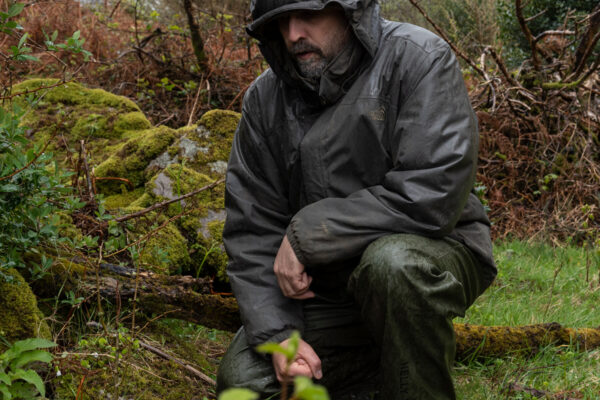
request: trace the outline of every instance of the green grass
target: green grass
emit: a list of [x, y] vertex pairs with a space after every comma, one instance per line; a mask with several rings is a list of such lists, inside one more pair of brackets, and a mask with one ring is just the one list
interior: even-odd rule
[[[466, 316], [455, 321], [485, 325], [520, 325], [555, 322], [567, 327], [600, 327], [600, 313], [596, 312], [600, 299], [600, 255], [598, 249], [589, 251], [575, 247], [554, 247], [547, 245], [511, 242], [495, 245], [495, 257], [499, 270], [497, 280], [476, 302], [469, 310]], [[456, 364], [454, 374], [458, 399], [522, 399], [545, 398], [600, 399], [600, 350], [586, 352], [570, 347], [556, 347], [550, 346], [529, 357], [516, 356], [500, 359], [486, 359]], [[528, 388], [548, 393], [548, 397], [537, 397]], [[518, 385], [518, 390], [509, 392], [511, 385]]]

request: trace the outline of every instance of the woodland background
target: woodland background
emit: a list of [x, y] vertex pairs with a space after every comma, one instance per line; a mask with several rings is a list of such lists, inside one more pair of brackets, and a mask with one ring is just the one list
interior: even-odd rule
[[[224, 271], [227, 260], [220, 241], [223, 219], [223, 175], [243, 96], [250, 83], [267, 67], [254, 42], [243, 29], [250, 20], [247, 0], [107, 0], [101, 1], [47, 0], [20, 2], [0, 0], [0, 330], [0, 395], [7, 398], [104, 399], [214, 399], [214, 379], [218, 361], [240, 322]], [[519, 398], [592, 399], [600, 397], [598, 318], [595, 311], [600, 285], [600, 150], [600, 5], [594, 0], [381, 0], [382, 13], [386, 18], [411, 22], [435, 31], [450, 43], [457, 53], [480, 125], [480, 150], [476, 189], [490, 216], [500, 274], [492, 287], [457, 325], [458, 353], [455, 379], [459, 396], [466, 399]], [[14, 342], [34, 336], [48, 341]]]

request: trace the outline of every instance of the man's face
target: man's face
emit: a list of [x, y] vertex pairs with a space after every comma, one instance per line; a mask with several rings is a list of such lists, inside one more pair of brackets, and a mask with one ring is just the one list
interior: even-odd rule
[[278, 19], [278, 25], [285, 44], [300, 73], [305, 77], [311, 79], [318, 79], [327, 65], [343, 48], [347, 42], [350, 35], [347, 22], [342, 9], [338, 6], [329, 6], [319, 11], [294, 11], [286, 14]]

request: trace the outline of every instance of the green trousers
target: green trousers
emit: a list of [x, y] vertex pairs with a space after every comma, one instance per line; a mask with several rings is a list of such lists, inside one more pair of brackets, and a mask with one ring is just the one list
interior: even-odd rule
[[[315, 350], [322, 360], [323, 378], [318, 383], [326, 386], [333, 400], [377, 398], [387, 400], [456, 399], [450, 370], [455, 356], [455, 339], [451, 318], [462, 315], [485, 288], [482, 282], [482, 267], [467, 248], [452, 239], [432, 239], [410, 234], [396, 234], [380, 238], [368, 247], [347, 281], [347, 290], [353, 301], [347, 305], [312, 302], [304, 308], [305, 328], [302, 336]], [[241, 328], [221, 362], [217, 380], [217, 393], [229, 387], [243, 387], [259, 392], [263, 400], [281, 391], [270, 360], [256, 353], [248, 345], [243, 327]], [[348, 316], [355, 312], [356, 318], [329, 319], [333, 323], [327, 323], [328, 317], [336, 312]]]

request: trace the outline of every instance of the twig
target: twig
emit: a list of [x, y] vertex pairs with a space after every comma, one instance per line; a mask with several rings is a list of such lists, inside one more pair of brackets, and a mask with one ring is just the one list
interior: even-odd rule
[[30, 90], [26, 90], [22, 92], [18, 92], [7, 96], [0, 97], [0, 100], [8, 100], [18, 96], [30, 94], [40, 91], [48, 89], [51, 89], [72, 82], [72, 80], [68, 80], [70, 81], [61, 81], [55, 84], [46, 86], [41, 86], [35, 89]]
[[543, 32], [533, 39], [537, 42], [543, 38], [550, 35], [555, 36], [562, 36], [573, 35], [577, 32], [574, 31], [564, 30], [549, 30]]
[[503, 61], [498, 55], [495, 50], [491, 46], [487, 46], [485, 49], [492, 57], [500, 69], [500, 70], [509, 83], [514, 86], [518, 87], [522, 87], [519, 82], [514, 79], [509, 73]]
[[[188, 126], [192, 125], [193, 117], [194, 117], [197, 104], [201, 90], [202, 85], [201, 83], [198, 87], [198, 88], [194, 101], [190, 114], [187, 125]], [[208, 85], [208, 80], [207, 83]]]
[[234, 103], [238, 100], [241, 95], [246, 92], [250, 85], [249, 83], [245, 88], [240, 91], [225, 109], [230, 110]]
[[123, 222], [133, 218], [136, 218], [154, 210], [168, 205], [175, 202], [178, 202], [187, 198], [195, 195], [206, 190], [211, 189], [216, 186], [224, 182], [226, 179], [221, 179], [201, 188], [195, 190], [177, 198], [171, 200], [167, 200], [157, 204], [155, 204], [145, 209], [132, 214], [127, 215], [120, 217], [114, 219], [118, 222]]
[[76, 400], [77, 400], [81, 399], [80, 394], [81, 396], [82, 392], [83, 385], [86, 377], [85, 373], [82, 377], [78, 386], [76, 397]]
[[167, 220], [162, 224], [158, 227], [149, 232], [134, 242], [128, 245], [121, 249], [107, 255], [105, 258], [108, 258], [119, 254], [140, 243], [146, 240], [169, 224], [169, 223], [178, 219], [185, 215], [190, 213], [193, 209], [184, 211], [174, 216]]
[[81, 152], [83, 159], [83, 163], [86, 175], [89, 196], [91, 201], [95, 201], [95, 195], [92, 184], [92, 180], [90, 174], [89, 168], [87, 160], [87, 155], [85, 147], [85, 141], [82, 139], [80, 142], [81, 148]]
[[150, 351], [155, 354], [168, 360], [172, 361], [181, 366], [188, 371], [205, 382], [215, 387], [216, 382], [211, 378], [205, 374], [199, 371], [190, 365], [184, 362], [179, 359], [174, 357], [151, 345], [140, 340], [140, 346]]
[[116, 4], [113, 8], [109, 16], [109, 19], [112, 19], [113, 16], [116, 11], [120, 5], [121, 4], [121, 0], [118, 0]]

